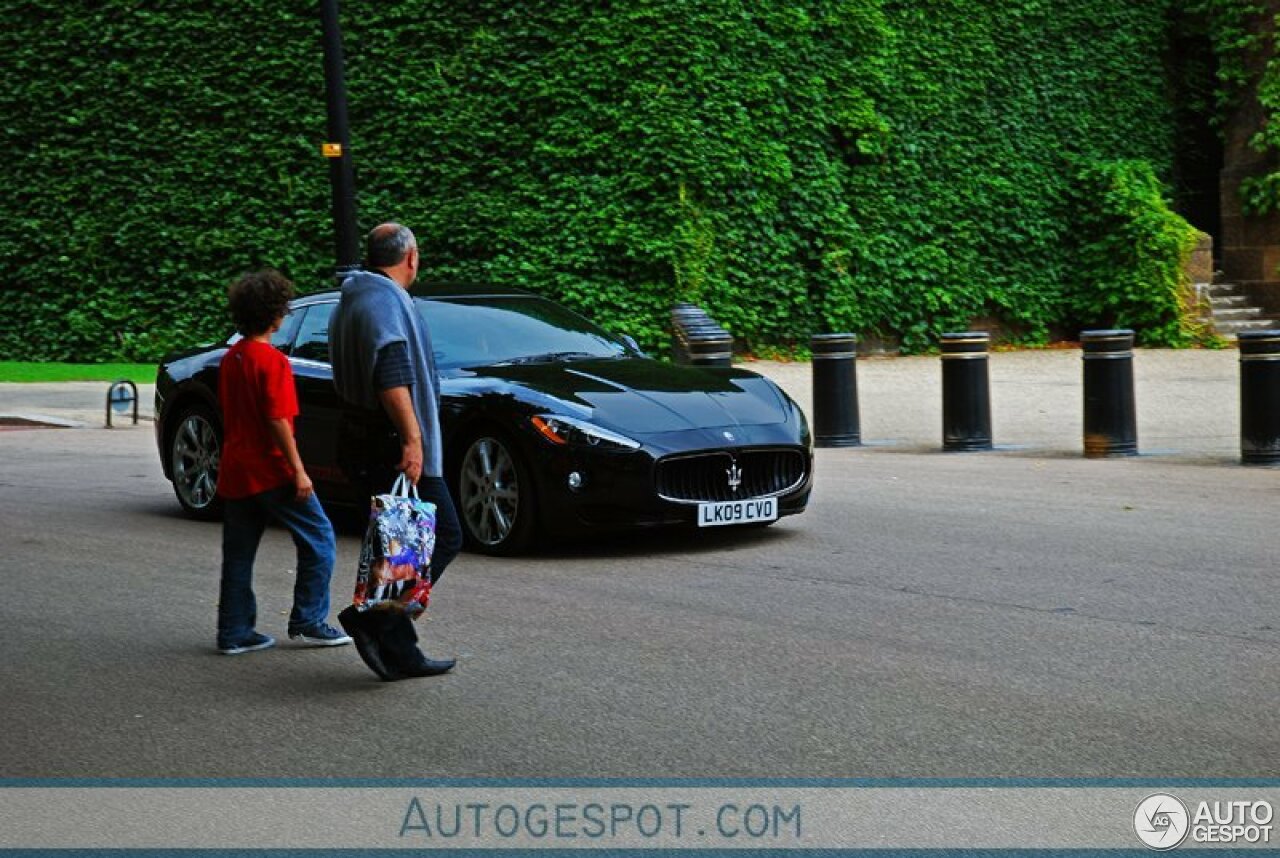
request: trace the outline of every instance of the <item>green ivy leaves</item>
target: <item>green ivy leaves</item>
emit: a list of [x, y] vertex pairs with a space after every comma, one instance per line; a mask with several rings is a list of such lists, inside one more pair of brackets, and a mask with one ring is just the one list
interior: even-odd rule
[[1096, 161], [1080, 168], [1077, 189], [1081, 219], [1075, 236], [1080, 263], [1073, 286], [1073, 311], [1081, 328], [1134, 328], [1140, 344], [1152, 346], [1182, 346], [1192, 341], [1190, 284], [1183, 273], [1183, 264], [1195, 246], [1200, 233], [1167, 207], [1164, 189], [1148, 163], [1131, 161]]
[[[673, 302], [697, 300], [747, 347], [803, 345], [814, 331], [848, 330], [900, 339], [907, 349], [929, 348], [938, 333], [994, 315], [1019, 339], [1034, 341], [1104, 311], [1177, 340], [1177, 306], [1164, 299], [1183, 235], [1150, 181], [1172, 179], [1177, 129], [1163, 62], [1172, 2], [985, 0], [681, 0], [381, 3], [347, 0], [342, 8], [361, 227], [397, 218], [418, 232], [427, 277], [505, 281], [554, 297], [661, 352]], [[32, 0], [0, 35], [14, 84], [0, 91], [0, 133], [14, 159], [7, 217], [0, 221], [0, 358], [141, 359], [225, 332], [224, 289], [241, 271], [265, 264], [281, 268], [305, 291], [329, 286], [332, 246], [327, 166], [318, 151], [325, 127], [319, 13], [301, 0], [177, 1], [152, 9], [117, 0], [90, 5]], [[1086, 171], [1079, 165], [1146, 164]]]

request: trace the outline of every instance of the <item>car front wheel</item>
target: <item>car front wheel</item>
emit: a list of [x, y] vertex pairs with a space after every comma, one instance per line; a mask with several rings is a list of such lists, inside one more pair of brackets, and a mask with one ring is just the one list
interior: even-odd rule
[[214, 520], [221, 514], [221, 505], [216, 496], [222, 441], [221, 424], [212, 410], [204, 406], [197, 405], [190, 408], [180, 415], [170, 443], [170, 462], [173, 485], [178, 501], [187, 515], [202, 520]]
[[500, 555], [510, 555], [525, 549], [532, 543], [534, 534], [534, 490], [530, 474], [511, 443], [496, 433], [482, 432], [474, 437], [461, 458], [458, 474], [459, 515], [468, 543], [479, 552]]

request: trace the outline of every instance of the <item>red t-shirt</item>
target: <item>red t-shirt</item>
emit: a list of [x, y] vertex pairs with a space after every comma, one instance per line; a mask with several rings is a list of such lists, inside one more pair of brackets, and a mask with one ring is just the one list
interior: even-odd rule
[[295, 474], [270, 434], [267, 420], [288, 418], [291, 432], [294, 418], [299, 412], [292, 372], [287, 358], [271, 344], [242, 339], [232, 346], [221, 362], [219, 383], [224, 432], [217, 491], [218, 495], [231, 499], [247, 497], [292, 482]]

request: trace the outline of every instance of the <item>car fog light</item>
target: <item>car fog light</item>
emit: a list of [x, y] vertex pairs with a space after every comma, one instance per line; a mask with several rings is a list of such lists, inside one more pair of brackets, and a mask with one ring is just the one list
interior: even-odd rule
[[568, 485], [571, 490], [577, 491], [583, 486], [583, 478], [580, 472], [575, 471], [568, 474]]

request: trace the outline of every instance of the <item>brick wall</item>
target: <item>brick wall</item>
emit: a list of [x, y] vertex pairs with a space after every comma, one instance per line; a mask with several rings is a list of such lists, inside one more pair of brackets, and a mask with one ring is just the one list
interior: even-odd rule
[[[1274, 51], [1274, 39], [1266, 38], [1266, 50], [1254, 55], [1253, 85], [1245, 94], [1225, 125], [1224, 166], [1220, 176], [1221, 222], [1221, 267], [1226, 280], [1268, 290], [1280, 290], [1280, 211], [1274, 210], [1265, 216], [1247, 216], [1243, 214], [1239, 192], [1240, 182], [1246, 178], [1280, 168], [1280, 157], [1275, 152], [1259, 153], [1248, 145], [1248, 141], [1262, 126], [1263, 114], [1256, 96], [1256, 84], [1266, 63]], [[1257, 26], [1271, 32], [1276, 15], [1280, 13], [1280, 0], [1266, 0], [1267, 12], [1258, 18]]]

